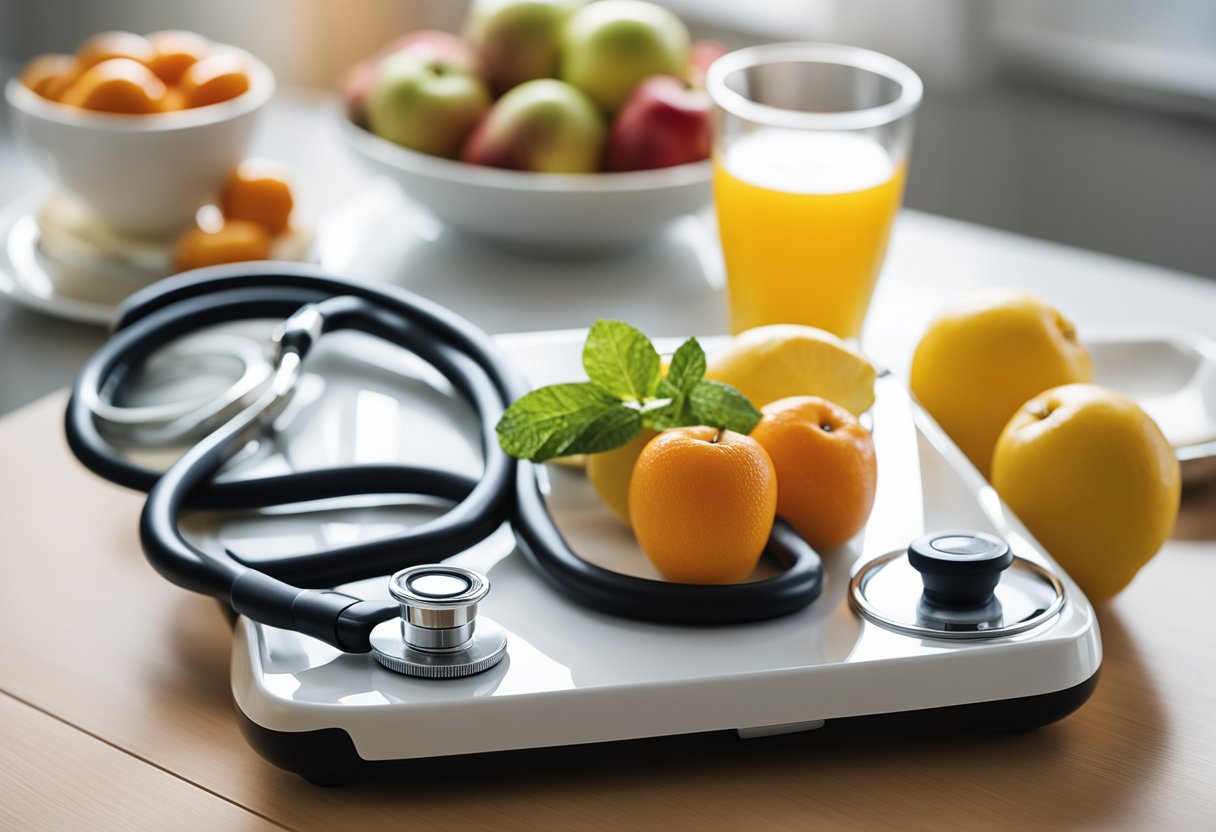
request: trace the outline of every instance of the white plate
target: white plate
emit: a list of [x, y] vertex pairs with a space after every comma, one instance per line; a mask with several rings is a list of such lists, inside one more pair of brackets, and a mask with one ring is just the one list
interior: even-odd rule
[[1084, 338], [1093, 358], [1094, 382], [1121, 392], [1137, 401], [1158, 424], [1181, 460], [1185, 480], [1196, 480], [1216, 471], [1216, 343], [1194, 333], [1148, 326], [1095, 331]]
[[46, 196], [45, 192], [34, 192], [14, 201], [0, 211], [0, 291], [18, 303], [52, 316], [85, 323], [107, 324], [118, 304], [130, 294], [164, 276], [158, 273], [117, 267], [100, 260], [90, 269], [77, 264], [55, 261], [43, 254], [38, 245], [39, 230], [36, 219], [37, 210]]
[[[166, 265], [153, 268], [81, 256], [65, 259], [49, 257], [39, 246], [38, 210], [48, 197], [47, 191], [39, 190], [20, 197], [0, 210], [0, 293], [20, 304], [53, 317], [91, 324], [108, 325], [118, 305], [133, 293], [169, 275], [172, 270]], [[310, 249], [304, 259], [315, 260], [320, 247], [312, 238], [312, 230], [306, 230], [303, 245]]]

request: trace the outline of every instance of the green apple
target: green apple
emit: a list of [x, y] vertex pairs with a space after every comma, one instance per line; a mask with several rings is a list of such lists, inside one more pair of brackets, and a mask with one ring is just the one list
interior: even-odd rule
[[593, 101], [573, 86], [554, 79], [537, 79], [520, 84], [500, 98], [471, 136], [461, 156], [464, 161], [476, 164], [543, 173], [591, 173], [600, 170], [605, 146], [607, 130], [603, 117]]
[[670, 11], [642, 0], [599, 0], [584, 7], [574, 14], [566, 26], [561, 49], [559, 77], [584, 91], [608, 113], [616, 113], [641, 81], [651, 75], [683, 76], [689, 64], [690, 36], [682, 22]]
[[582, 0], [473, 0], [463, 29], [465, 38], [481, 61], [484, 77], [494, 93], [501, 94], [523, 82], [539, 78], [556, 77], [561, 33], [564, 25], [577, 8], [582, 5]]
[[438, 156], [456, 158], [469, 135], [490, 107], [491, 99], [485, 84], [464, 65], [439, 54], [399, 51], [385, 58], [380, 65], [366, 101], [368, 124], [373, 133], [410, 149]]

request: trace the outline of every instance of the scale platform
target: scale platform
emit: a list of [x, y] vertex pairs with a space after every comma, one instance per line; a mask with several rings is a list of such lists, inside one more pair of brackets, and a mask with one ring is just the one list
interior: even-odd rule
[[[608, 616], [569, 601], [541, 578], [516, 550], [509, 527], [447, 562], [483, 572], [493, 587], [480, 609], [508, 632], [507, 659], [482, 674], [455, 680], [413, 679], [379, 666], [370, 655], [345, 654], [309, 637], [238, 618], [231, 667], [232, 692], [247, 739], [268, 760], [318, 783], [337, 783], [411, 760], [723, 731], [749, 738], [818, 728], [827, 721], [875, 715], [930, 713], [949, 721], [1011, 729], [1034, 727], [1064, 717], [1089, 698], [1101, 664], [1101, 644], [1094, 611], [1077, 587], [1043, 551], [973, 467], [892, 376], [880, 377], [871, 417], [879, 470], [875, 507], [866, 529], [844, 549], [823, 553], [826, 579], [821, 597], [798, 614], [762, 623], [707, 627], [654, 624]], [[276, 440], [242, 460], [231, 476], [341, 464], [399, 461], [480, 471], [473, 417], [438, 377], [399, 351], [352, 332], [328, 337], [310, 360], [310, 374]], [[1027, 611], [1030, 627], [1005, 637], [971, 638], [892, 627], [863, 616], [851, 594], [863, 564], [904, 548], [923, 531], [959, 527], [998, 535], [1010, 544], [1021, 568], [1004, 573], [1002, 587], [1035, 574], [1058, 591], [1056, 608]], [[395, 497], [234, 514], [193, 514], [188, 531], [201, 547], [226, 545], [247, 557], [324, 547], [383, 535], [435, 515], [442, 507]], [[557, 524], [576, 553], [606, 568], [657, 579], [626, 527], [599, 502], [581, 472], [550, 463], [546, 494]], [[579, 379], [582, 331], [502, 336], [498, 339], [536, 385]], [[387, 600], [387, 580], [377, 579], [343, 586], [344, 592]]]

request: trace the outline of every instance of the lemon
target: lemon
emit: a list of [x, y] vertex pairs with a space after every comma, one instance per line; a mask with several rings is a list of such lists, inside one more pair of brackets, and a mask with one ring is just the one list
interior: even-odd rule
[[1044, 547], [1072, 577], [1092, 601], [1108, 599], [1128, 585], [1139, 569], [1157, 552], [1174, 526], [1180, 501], [1180, 472], [1175, 453], [1153, 420], [1133, 401], [1115, 392], [1092, 384], [1071, 384], [1047, 390], [1022, 406], [1007, 424], [997, 441], [992, 466], [992, 481], [998, 492]]
[[994, 446], [1004, 426], [1023, 403], [1043, 391], [1059, 385], [1092, 380], [1090, 354], [1078, 340], [1073, 324], [1041, 299], [1019, 290], [1000, 289], [982, 291], [968, 296], [942, 311], [929, 327], [916, 348], [911, 367], [910, 386], [918, 401], [986, 477], [989, 473]]
[[813, 327], [790, 324], [773, 324], [742, 331], [721, 351], [710, 358], [705, 378], [728, 384], [740, 391], [758, 408], [776, 400], [799, 395], [819, 396], [845, 408], [858, 416], [873, 404], [876, 373], [872, 364], [834, 334]]
[[637, 459], [646, 445], [657, 433], [653, 429], [644, 428], [638, 436], [624, 445], [609, 451], [587, 455], [585, 466], [586, 476], [601, 500], [622, 520], [629, 522], [628, 492], [630, 479]]

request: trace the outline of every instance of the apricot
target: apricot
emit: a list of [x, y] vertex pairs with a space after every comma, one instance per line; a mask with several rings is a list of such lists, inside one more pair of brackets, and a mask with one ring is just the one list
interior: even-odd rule
[[94, 35], [84, 42], [78, 50], [76, 55], [81, 71], [86, 70], [104, 61], [116, 58], [127, 58], [149, 67], [155, 57], [155, 51], [151, 43], [142, 36], [124, 31], [108, 31]]
[[230, 175], [221, 193], [219, 204], [225, 218], [255, 222], [267, 228], [271, 234], [276, 235], [288, 230], [294, 202], [290, 182], [290, 173], [285, 166], [266, 160], [247, 160], [239, 165]]
[[165, 97], [162, 103], [162, 111], [167, 112], [173, 112], [188, 109], [185, 98], [180, 89], [174, 86], [168, 86]]
[[146, 114], [162, 112], [167, 90], [163, 82], [144, 65], [128, 58], [113, 58], [99, 63], [86, 70], [62, 93], [60, 100], [63, 104], [91, 110], [123, 114]]
[[201, 107], [229, 100], [243, 94], [250, 88], [251, 82], [243, 62], [239, 56], [228, 54], [217, 54], [202, 59], [190, 65], [182, 74], [179, 85], [188, 107]]
[[73, 56], [58, 54], [45, 54], [36, 57], [26, 66], [21, 75], [21, 83], [42, 97], [55, 101], [78, 75], [77, 62]]
[[257, 223], [241, 220], [226, 220], [218, 229], [206, 230], [196, 227], [184, 233], [179, 240], [175, 253], [175, 268], [180, 271], [227, 263], [268, 259], [270, 254], [270, 233], [265, 227]]
[[147, 35], [147, 39], [154, 49], [154, 56], [148, 66], [167, 84], [176, 84], [189, 67], [208, 56], [212, 45], [207, 39], [196, 33], [179, 30], [167, 30]]

